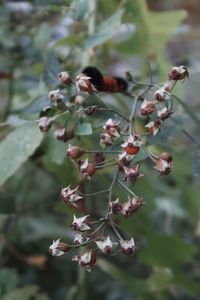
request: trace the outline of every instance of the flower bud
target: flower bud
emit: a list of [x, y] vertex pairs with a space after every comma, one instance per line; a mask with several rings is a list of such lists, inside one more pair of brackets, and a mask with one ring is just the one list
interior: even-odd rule
[[64, 97], [63, 93], [62, 95], [61, 93], [59, 89], [57, 90], [50, 91], [48, 96], [50, 101], [51, 101], [52, 105], [53, 105], [57, 106], [58, 102], [62, 101]]
[[53, 120], [52, 119], [45, 116], [43, 117], [42, 117], [37, 121], [39, 128], [42, 132], [47, 132], [51, 127], [53, 123]]
[[77, 194], [77, 191], [79, 187], [78, 185], [75, 189], [70, 189], [70, 186], [67, 187], [63, 188], [61, 191], [61, 196], [65, 203], [68, 204], [72, 205], [76, 207], [77, 207], [76, 202], [83, 198], [84, 197], [82, 197]]
[[129, 255], [130, 256], [134, 253], [135, 249], [135, 243], [133, 238], [132, 237], [130, 241], [128, 240], [121, 240], [119, 241], [122, 248], [122, 250], [125, 255]]
[[128, 201], [123, 203], [121, 214], [125, 217], [129, 217], [130, 216], [135, 212], [139, 210], [139, 209], [143, 204], [143, 198], [137, 196], [132, 198], [128, 197]]
[[93, 85], [90, 80], [92, 78], [90, 77], [89, 77], [84, 74], [80, 74], [76, 76], [76, 86], [78, 90], [78, 92], [82, 91], [84, 92], [88, 92], [86, 93], [91, 94], [95, 91], [96, 91], [95, 87]]
[[85, 217], [76, 218], [75, 214], [71, 226], [74, 231], [78, 231], [81, 232], [86, 231], [91, 229], [88, 225], [87, 219], [89, 216], [90, 215], [83, 216]]
[[85, 108], [85, 113], [86, 115], [90, 115], [95, 114], [97, 110], [97, 106], [87, 106], [89, 107]]
[[84, 100], [84, 99], [81, 95], [77, 95], [74, 99], [74, 103], [77, 105], [81, 105]]
[[72, 79], [68, 72], [62, 71], [64, 72], [60, 72], [58, 76], [59, 79], [63, 85], [68, 85], [72, 83]]
[[58, 127], [54, 133], [55, 137], [55, 138], [61, 141], [66, 142], [67, 138], [66, 133], [66, 129], [63, 127], [59, 128]]
[[155, 92], [153, 96], [155, 100], [159, 101], [160, 102], [165, 100], [169, 98], [169, 92], [164, 88], [166, 87], [163, 87], [161, 88], [156, 91]]
[[52, 256], [60, 256], [64, 254], [69, 251], [70, 247], [68, 244], [61, 242], [60, 243], [60, 239], [59, 239], [55, 241], [54, 240], [51, 246], [49, 247], [49, 251]]
[[160, 159], [164, 160], [168, 162], [172, 162], [173, 161], [173, 157], [168, 153], [167, 152], [163, 152], [160, 156]]
[[[171, 159], [170, 156], [168, 157], [164, 155], [165, 159], [159, 158], [156, 162], [156, 164], [154, 168], [162, 175], [168, 175], [171, 171], [173, 167], [173, 164]], [[171, 161], [169, 161], [165, 160], [166, 158]]]
[[79, 161], [79, 163], [81, 175], [84, 179], [85, 176], [87, 179], [91, 179], [91, 177], [95, 174], [96, 170], [95, 164], [94, 163], [90, 163], [89, 164], [88, 159], [83, 160], [85, 161]]
[[161, 119], [157, 119], [154, 121], [149, 122], [147, 125], [144, 126], [147, 128], [148, 132], [154, 136], [159, 132], [160, 128], [160, 127], [162, 123]]
[[134, 182], [138, 179], [137, 178], [143, 177], [141, 176], [145, 176], [143, 174], [139, 172], [139, 166], [138, 164], [130, 168], [128, 168], [124, 166], [123, 169], [124, 177], [124, 181], [128, 181], [126, 180]]
[[120, 213], [122, 210], [122, 205], [119, 201], [119, 198], [116, 199], [116, 200], [109, 202], [109, 208], [111, 215], [112, 213], [116, 214]]
[[69, 157], [73, 159], [77, 159], [81, 157], [82, 155], [86, 153], [86, 151], [77, 146], [72, 146], [70, 144], [67, 150], [67, 153], [68, 157]]
[[171, 115], [173, 112], [168, 111], [166, 107], [161, 110], [157, 111], [158, 116], [162, 121], [168, 119]]
[[109, 134], [105, 132], [106, 133], [102, 133], [100, 137], [100, 144], [102, 148], [106, 148], [104, 147], [109, 146], [113, 144], [112, 137], [109, 135], [111, 134]]
[[119, 127], [120, 122], [114, 121], [110, 118], [103, 127], [105, 130], [113, 139], [114, 140], [120, 136], [120, 125]]
[[121, 145], [122, 148], [123, 146], [124, 151], [129, 155], [135, 155], [139, 152], [140, 148], [141, 144], [142, 146], [142, 141], [139, 135], [130, 135], [126, 141], [126, 142]]
[[148, 101], [145, 99], [142, 104], [140, 110], [141, 115], [150, 115], [154, 112], [156, 103], [157, 103], [157, 100]]
[[110, 238], [109, 235], [107, 238], [102, 241], [98, 241], [94, 242], [96, 243], [98, 247], [103, 253], [108, 255], [112, 253], [113, 249], [113, 245], [114, 246], [118, 243], [113, 243]]
[[184, 66], [180, 66], [178, 67], [174, 67], [170, 70], [168, 74], [169, 80], [176, 80], [174, 81], [180, 80], [184, 80], [184, 79], [189, 77], [189, 74], [187, 68]]
[[77, 261], [79, 264], [79, 266], [85, 269], [89, 272], [91, 271], [91, 266], [93, 266], [95, 264], [96, 260], [96, 251], [90, 249], [90, 250], [79, 256], [78, 254], [78, 256], [74, 256], [72, 259], [72, 261]]

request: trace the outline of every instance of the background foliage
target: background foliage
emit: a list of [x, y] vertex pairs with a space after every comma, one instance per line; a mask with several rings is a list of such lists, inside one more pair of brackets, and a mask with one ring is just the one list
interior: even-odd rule
[[[191, 88], [192, 80], [185, 84], [190, 91], [185, 101], [185, 92], [181, 86], [175, 92], [178, 97], [174, 107], [174, 122], [170, 123], [165, 132], [152, 141], [152, 149], [159, 151], [166, 149], [174, 156], [174, 170], [169, 177], [162, 178], [153, 172], [150, 166], [144, 164], [143, 169], [146, 175], [143, 181], [136, 184], [136, 193], [144, 195], [146, 204], [139, 213], [120, 224], [126, 233], [134, 236], [138, 248], [135, 256], [128, 258], [124, 256], [98, 259], [97, 265], [89, 276], [66, 256], [59, 259], [50, 257], [47, 250], [53, 238], [59, 237], [65, 240], [72, 237], [68, 228], [73, 212], [64, 205], [60, 199], [60, 187], [72, 183], [76, 184], [78, 176], [72, 165], [65, 157], [66, 145], [54, 139], [51, 133], [45, 135], [40, 132], [34, 122], [29, 122], [38, 118], [40, 110], [48, 104], [48, 91], [58, 84], [57, 74], [61, 70], [69, 70], [76, 73], [89, 62], [101, 68], [105, 73], [118, 71], [123, 76], [125, 70], [129, 70], [141, 80], [148, 80], [148, 61], [150, 61], [155, 81], [166, 80], [167, 72], [171, 65], [166, 56], [166, 45], [177, 26], [186, 18], [186, 12], [182, 10], [159, 12], [151, 12], [144, 0], [130, 1], [104, 0], [96, 1], [96, 18], [91, 14], [95, 0], [55, 1], [36, 1], [20, 3], [7, 1], [0, 7], [0, 45], [1, 51], [0, 64], [1, 78], [0, 82], [1, 96], [0, 159], [1, 163], [0, 176], [0, 267], [0, 298], [6, 300], [41, 299], [107, 299], [111, 300], [126, 299], [200, 299], [200, 264], [199, 259], [200, 219], [199, 182], [200, 174], [198, 133], [200, 126], [200, 117], [198, 111], [198, 104], [190, 100], [195, 89]], [[97, 135], [91, 136], [91, 127], [86, 119], [85, 125], [81, 127], [77, 124], [75, 142], [94, 148], [97, 143]], [[87, 192], [103, 189], [112, 175], [102, 172], [94, 180], [85, 187]], [[126, 114], [129, 110], [129, 105], [124, 96], [118, 95], [107, 99]], [[94, 211], [99, 209], [93, 198], [87, 206]], [[87, 103], [95, 103], [96, 99], [88, 96]], [[190, 133], [190, 137], [186, 136], [185, 131]]]

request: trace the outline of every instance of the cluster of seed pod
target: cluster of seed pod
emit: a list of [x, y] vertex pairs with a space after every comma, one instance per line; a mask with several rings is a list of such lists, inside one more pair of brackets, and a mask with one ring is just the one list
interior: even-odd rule
[[[123, 117], [121, 121], [109, 118], [102, 127], [102, 131], [100, 135], [99, 142], [101, 149], [93, 150], [83, 149], [76, 145], [68, 145], [67, 151], [67, 156], [79, 170], [81, 182], [88, 179], [91, 180], [98, 170], [112, 165], [115, 171], [115, 175], [108, 189], [93, 193], [94, 197], [98, 194], [106, 194], [106, 205], [105, 214], [100, 217], [96, 221], [90, 213], [79, 217], [75, 215], [71, 223], [71, 228], [74, 233], [74, 241], [70, 244], [60, 242], [60, 239], [54, 241], [49, 248], [50, 253], [54, 256], [59, 256], [63, 255], [71, 249], [83, 247], [86, 249], [82, 254], [73, 256], [72, 260], [78, 262], [79, 266], [85, 268], [88, 272], [95, 263], [98, 252], [101, 252], [107, 255], [114, 255], [119, 253], [123, 253], [130, 256], [135, 252], [136, 247], [133, 237], [127, 239], [122, 237], [118, 227], [114, 221], [118, 214], [126, 218], [130, 217], [140, 209], [144, 203], [143, 198], [135, 194], [128, 186], [127, 182], [135, 183], [140, 178], [144, 176], [140, 171], [140, 164], [135, 162], [135, 159], [141, 150], [145, 151], [148, 157], [155, 163], [154, 168], [158, 171], [160, 175], [168, 175], [171, 171], [173, 167], [173, 158], [169, 153], [164, 152], [159, 155], [151, 154], [145, 144], [146, 138], [150, 135], [156, 135], [162, 127], [163, 122], [171, 116], [172, 111], [166, 107], [165, 102], [169, 97], [170, 93], [178, 80], [184, 80], [188, 75], [188, 70], [183, 66], [172, 68], [167, 76], [169, 80], [160, 87], [154, 91], [152, 99], [148, 100], [144, 99], [140, 107], [139, 114], [143, 116], [153, 117], [153, 120], [146, 124], [147, 131], [144, 136], [143, 133], [136, 133], [132, 126], [133, 118]], [[70, 85], [75, 85], [79, 94], [74, 99], [73, 104], [65, 103], [63, 90], [58, 89], [49, 92], [49, 98], [51, 106], [59, 108], [61, 103], [63, 111], [59, 114], [52, 117], [43, 116], [38, 121], [38, 125], [41, 131], [45, 132], [49, 130], [56, 119], [67, 112], [70, 114], [73, 109], [80, 110], [83, 102], [83, 93], [91, 94], [98, 93], [90, 78], [84, 74], [77, 75], [75, 83], [68, 72], [61, 72], [58, 77], [63, 87], [64, 88]], [[81, 193], [79, 185], [73, 188], [69, 186], [62, 188], [61, 193], [61, 197], [68, 206], [79, 210], [79, 203], [85, 199], [87, 195]], [[66, 143], [73, 135], [68, 129], [63, 126], [56, 129], [54, 133], [56, 139]], [[113, 192], [115, 185], [121, 186], [127, 196], [127, 202], [115, 197]], [[101, 110], [103, 113], [103, 108], [95, 106], [82, 107], [85, 115], [90, 116]], [[111, 155], [115, 154], [113, 158], [106, 159], [104, 155]], [[95, 152], [95, 157], [91, 159], [90, 154]], [[122, 122], [127, 123], [123, 129]]]

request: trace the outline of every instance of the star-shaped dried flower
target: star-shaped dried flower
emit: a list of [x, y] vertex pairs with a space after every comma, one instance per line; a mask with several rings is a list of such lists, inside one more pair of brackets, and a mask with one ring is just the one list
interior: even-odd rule
[[123, 169], [124, 177], [124, 181], [132, 181], [134, 182], [139, 178], [145, 175], [143, 175], [143, 174], [139, 172], [139, 164], [136, 165], [130, 168], [128, 168], [124, 166]]
[[61, 256], [66, 253], [69, 249], [69, 246], [65, 243], [60, 242], [60, 239], [56, 240], [53, 240], [53, 242], [51, 246], [49, 247], [49, 251], [52, 256]]
[[119, 241], [122, 249], [123, 253], [130, 256], [131, 255], [134, 253], [135, 249], [135, 243], [133, 238], [129, 239], [131, 240], [121, 240]]
[[66, 204], [70, 204], [76, 207], [77, 207], [76, 202], [81, 199], [84, 198], [76, 194], [77, 191], [79, 187], [78, 185], [75, 189], [70, 189], [70, 186], [67, 187], [63, 188], [61, 191], [61, 196], [64, 201]]
[[73, 221], [71, 225], [71, 226], [74, 231], [78, 231], [82, 232], [88, 230], [92, 229], [88, 226], [87, 222], [87, 218], [90, 216], [88, 215], [78, 218], [76, 218], [75, 214], [73, 220]]
[[95, 241], [95, 243], [96, 243], [98, 247], [103, 253], [108, 255], [112, 253], [113, 249], [113, 247], [118, 243], [113, 243], [110, 238], [110, 236], [107, 237], [107, 238], [102, 241]]

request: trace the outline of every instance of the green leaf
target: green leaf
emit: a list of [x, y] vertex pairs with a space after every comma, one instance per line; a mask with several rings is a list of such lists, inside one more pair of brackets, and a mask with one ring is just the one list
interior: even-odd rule
[[42, 300], [47, 300], [49, 299], [46, 295], [38, 293], [39, 288], [36, 286], [27, 286], [23, 288], [19, 288], [14, 290], [5, 296], [4, 300], [25, 300], [29, 299]]
[[66, 155], [66, 150], [67, 148], [66, 143], [59, 141], [52, 135], [49, 135], [47, 139], [47, 155], [50, 160], [54, 163], [58, 164], [58, 165], [62, 164], [63, 161]]
[[10, 291], [14, 288], [15, 288], [18, 282], [18, 277], [16, 271], [13, 269], [5, 268], [1, 268], [0, 275], [0, 295], [1, 297], [4, 293], [5, 294]]
[[47, 85], [52, 85], [53, 87], [53, 88], [60, 83], [58, 79], [58, 74], [59, 74], [61, 70], [59, 62], [57, 58], [57, 57], [54, 52], [49, 52], [47, 56], [46, 57], [45, 64], [44, 75], [44, 81], [45, 81]]
[[74, 19], [77, 21], [82, 21], [84, 19], [86, 12], [87, 14], [88, 8], [88, 1], [82, 0], [75, 0], [72, 2], [71, 9], [74, 10]]
[[15, 211], [15, 197], [14, 199], [13, 195], [6, 195], [2, 193], [0, 193], [0, 200], [1, 198], [0, 205], [0, 213], [5, 214], [14, 213]]
[[140, 251], [139, 255], [143, 262], [151, 265], [155, 265], [163, 267], [170, 267], [173, 269], [186, 262], [191, 261], [192, 258], [195, 252], [195, 247], [176, 236], [158, 236], [156, 235], [149, 240], [149, 245], [145, 248]]
[[173, 98], [177, 99], [176, 100], [184, 109], [191, 118], [196, 125], [200, 128], [200, 120], [196, 114], [186, 102], [175, 95], [173, 93], [172, 97], [173, 95]]
[[82, 43], [84, 39], [83, 40], [83, 36], [77, 34], [75, 35], [71, 35], [61, 39], [54, 43], [53, 47], [59, 47], [69, 45], [75, 46], [74, 45], [80, 46]]
[[28, 104], [27, 108], [26, 106], [22, 113], [28, 113], [30, 114], [39, 113], [39, 112], [50, 104], [49, 101], [48, 96], [46, 95], [44, 96], [39, 96], [33, 99], [30, 104]]
[[35, 150], [40, 144], [42, 140], [43, 136], [35, 123], [31, 123], [23, 126], [18, 127], [3, 140], [1, 141], [0, 146], [0, 158], [1, 164], [0, 181], [0, 185], [4, 183], [21, 165], [23, 163], [32, 155]]
[[97, 46], [105, 42], [111, 38], [113, 36], [121, 22], [121, 18], [124, 11], [123, 9], [120, 9], [113, 15], [101, 24], [98, 29], [93, 35], [89, 36], [87, 40], [85, 42], [85, 46], [84, 44], [85, 49], [92, 48]]
[[50, 29], [47, 23], [42, 23], [44, 24], [41, 24], [37, 33], [34, 38], [34, 42], [36, 47], [39, 49], [43, 49], [47, 48], [48, 43], [50, 39], [51, 33]]
[[144, 295], [148, 293], [153, 293], [155, 292], [164, 290], [168, 288], [170, 283], [172, 282], [173, 276], [169, 269], [165, 268], [155, 268], [152, 274], [148, 279], [142, 280], [137, 278], [130, 274], [128, 274], [111, 263], [106, 261], [102, 259], [98, 259], [97, 263], [100, 268], [105, 272], [112, 276], [114, 278], [125, 285], [134, 295]]
[[92, 127], [90, 123], [81, 123], [77, 125], [75, 129], [75, 134], [78, 135], [91, 135], [92, 133]]
[[200, 149], [199, 149], [194, 153], [193, 158], [193, 169], [194, 175], [198, 177], [199, 181], [200, 179]]
[[53, 217], [45, 216], [44, 213], [42, 218], [36, 217], [38, 218], [25, 217], [21, 218], [18, 223], [20, 236], [23, 237], [23, 243], [28, 243], [28, 242], [41, 240], [45, 238], [51, 239], [56, 237], [65, 238], [70, 236], [70, 231], [66, 230], [66, 228], [59, 224], [58, 225], [58, 220], [57, 220], [52, 216]]

